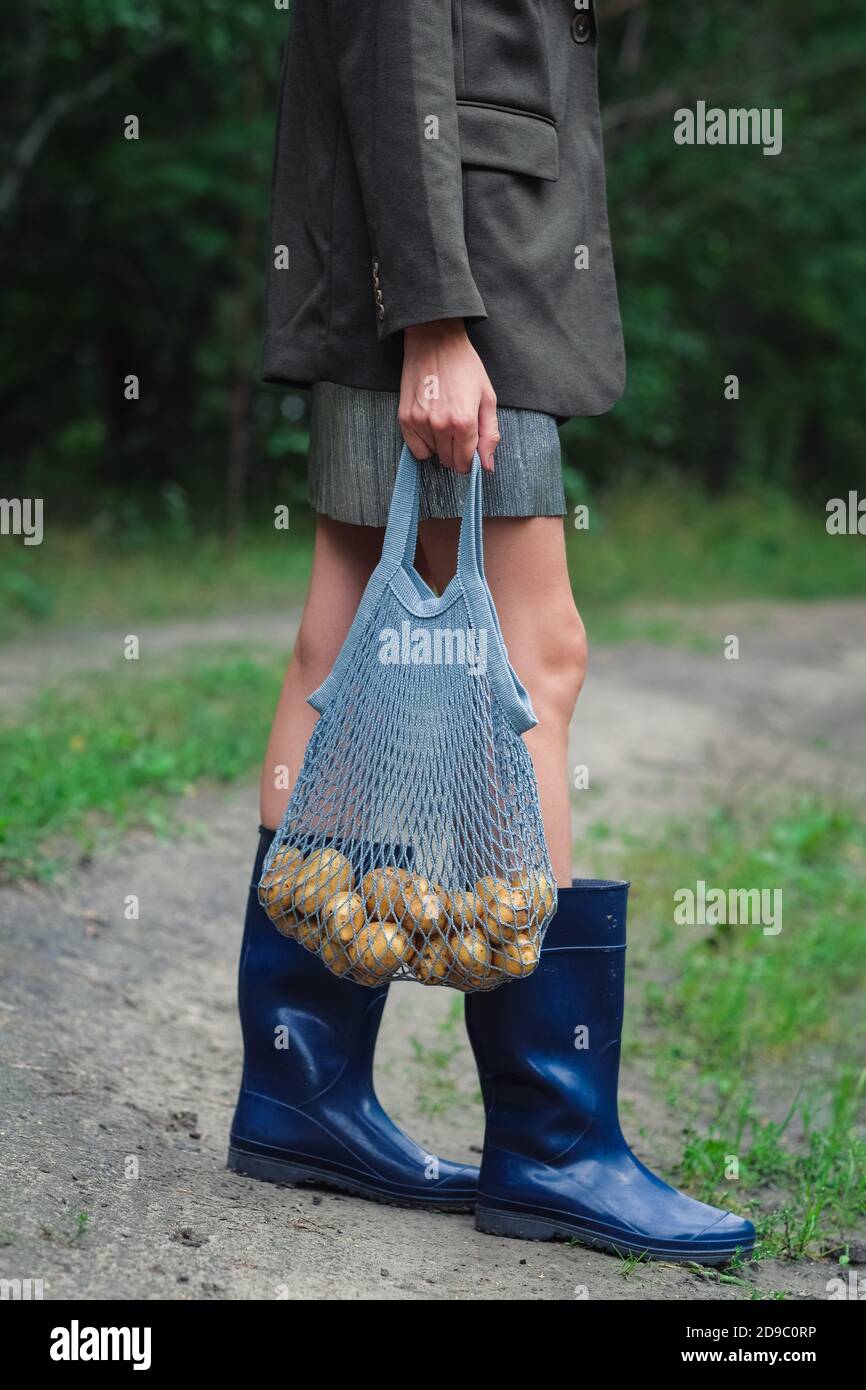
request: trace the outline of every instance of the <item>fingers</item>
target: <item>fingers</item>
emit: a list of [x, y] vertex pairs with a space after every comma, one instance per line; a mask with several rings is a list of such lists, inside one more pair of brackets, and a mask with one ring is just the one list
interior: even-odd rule
[[482, 395], [479, 409], [478, 432], [479, 436], [478, 447], [482, 466], [486, 471], [494, 472], [494, 451], [500, 440], [496, 406], [496, 398], [492, 390]]
[[470, 341], [463, 320], [442, 320], [407, 327], [404, 333], [404, 349], [400, 397], [399, 420], [404, 439], [415, 457], [420, 459], [435, 454], [443, 466], [464, 474], [470, 471], [474, 453], [483, 442], [483, 465], [492, 472], [494, 450], [499, 440], [495, 394], [480, 357]]
[[432, 444], [427, 442], [410, 427], [401, 424], [401, 430], [404, 441], [417, 461], [428, 459], [435, 451]]
[[473, 455], [478, 443], [477, 420], [471, 420], [458, 414], [449, 413], [432, 421], [437, 454], [443, 464], [464, 475], [470, 471]]
[[441, 464], [463, 474], [470, 472], [473, 455], [478, 445], [478, 422], [468, 415], [453, 409], [428, 410], [425, 406], [413, 401], [405, 408], [401, 407], [398, 416], [403, 438], [416, 459], [425, 459], [436, 453]]
[[434, 437], [427, 410], [412, 396], [407, 397], [402, 391], [398, 415], [399, 423], [404, 440], [414, 457], [418, 460], [429, 458], [436, 450]]

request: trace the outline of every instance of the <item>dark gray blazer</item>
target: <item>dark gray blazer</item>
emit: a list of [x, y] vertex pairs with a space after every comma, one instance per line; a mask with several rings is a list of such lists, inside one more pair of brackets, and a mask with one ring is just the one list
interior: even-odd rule
[[317, 379], [375, 389], [399, 389], [404, 327], [441, 318], [463, 317], [501, 404], [564, 416], [602, 414], [620, 396], [624, 383], [624, 356], [608, 225], [596, 77], [596, 20], [589, 0], [578, 10], [573, 0], [295, 0], [281, 86], [272, 195], [273, 260], [268, 276], [264, 379], [306, 386]]

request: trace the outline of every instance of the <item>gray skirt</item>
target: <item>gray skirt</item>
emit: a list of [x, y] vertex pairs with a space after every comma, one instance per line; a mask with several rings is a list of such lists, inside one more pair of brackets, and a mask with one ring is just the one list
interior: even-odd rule
[[[384, 527], [403, 441], [397, 417], [399, 394], [321, 382], [312, 385], [308, 474], [310, 504], [315, 511], [343, 522]], [[484, 474], [483, 505], [484, 515], [519, 517], [564, 515], [566, 508], [562, 477], [560, 441], [554, 416], [539, 412], [507, 407], [497, 409], [501, 441], [496, 450], [494, 474]], [[421, 464], [421, 518], [444, 518], [461, 516], [467, 478], [441, 466], [435, 456]]]

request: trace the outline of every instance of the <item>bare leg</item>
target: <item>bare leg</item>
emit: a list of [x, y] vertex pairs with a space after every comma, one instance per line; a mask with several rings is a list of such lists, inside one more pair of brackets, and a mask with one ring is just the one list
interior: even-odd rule
[[[278, 827], [300, 769], [304, 752], [318, 716], [305, 699], [327, 676], [347, 635], [365, 587], [381, 555], [384, 532], [379, 528], [345, 524], [321, 515], [318, 520], [310, 583], [298, 634], [279, 700], [262, 769], [260, 811], [262, 823], [273, 830]], [[277, 779], [280, 768], [288, 769], [288, 778]]]
[[[512, 664], [529, 691], [539, 724], [525, 736], [537, 777], [546, 836], [558, 885], [571, 886], [571, 830], [567, 757], [569, 724], [583, 681], [586, 663], [586, 635], [573, 599], [567, 569], [562, 518], [554, 517], [484, 519], [484, 565]], [[420, 541], [427, 567], [440, 591], [455, 572], [458, 520], [430, 520], [420, 523]]]

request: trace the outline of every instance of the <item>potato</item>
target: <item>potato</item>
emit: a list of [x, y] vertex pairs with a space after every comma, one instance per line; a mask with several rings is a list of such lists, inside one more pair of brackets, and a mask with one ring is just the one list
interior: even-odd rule
[[321, 931], [318, 923], [315, 918], [300, 920], [293, 933], [295, 939], [310, 952], [318, 952], [321, 941]]
[[513, 976], [523, 976], [532, 973], [539, 961], [539, 955], [536, 948], [525, 934], [521, 932], [516, 940], [503, 943], [500, 949], [494, 948], [491, 953], [491, 966], [495, 969], [502, 970]]
[[364, 974], [379, 979], [387, 978], [405, 961], [410, 952], [410, 944], [406, 933], [396, 924], [388, 922], [374, 922], [362, 927], [348, 945], [348, 953], [352, 964]]
[[485, 909], [483, 902], [475, 891], [470, 890], [466, 891], [460, 890], [447, 895], [446, 909], [449, 913], [455, 927], [473, 930], [481, 926], [484, 919]]
[[360, 889], [361, 895], [365, 902], [367, 913], [371, 918], [395, 920], [395, 908], [402, 890], [404, 876], [408, 877], [407, 871], [390, 866], [371, 869], [363, 877]]
[[532, 887], [532, 899], [537, 917], [541, 922], [553, 912], [556, 892], [554, 884], [543, 874], [537, 874], [534, 879]]
[[259, 901], [273, 919], [288, 913], [291, 908], [296, 875], [303, 858], [301, 851], [295, 846], [278, 851], [271, 866], [262, 877], [259, 886]]
[[320, 913], [321, 922], [322, 958], [334, 974], [343, 975], [350, 967], [351, 963], [348, 950], [356, 935], [365, 924], [366, 916], [363, 900], [357, 893], [340, 892], [328, 899]]
[[281, 915], [277, 914], [276, 910], [266, 909], [275, 927], [281, 934], [290, 939], [297, 939], [299, 922], [297, 914], [290, 910]]
[[348, 971], [351, 963], [347, 955], [332, 941], [323, 942], [321, 953], [321, 958], [331, 973], [339, 977]]
[[511, 873], [508, 880], [511, 886], [519, 889], [529, 897], [532, 911], [539, 921], [543, 921], [553, 910], [555, 894], [554, 886], [543, 871], [529, 870]]
[[365, 924], [366, 918], [363, 900], [357, 893], [344, 891], [334, 895], [326, 901], [321, 910], [320, 915], [323, 937], [338, 939], [345, 949]]
[[268, 875], [286, 875], [301, 864], [304, 858], [303, 853], [299, 846], [283, 846], [275, 855], [268, 871]]
[[492, 937], [500, 941], [514, 940], [520, 930], [526, 927], [529, 921], [531, 909], [529, 897], [525, 890], [493, 877], [485, 877], [477, 882], [475, 891], [484, 908], [484, 924]]
[[351, 890], [354, 885], [354, 872], [348, 859], [336, 849], [326, 847], [314, 851], [305, 859], [296, 872], [293, 900], [296, 910], [301, 914], [311, 916], [321, 909], [325, 902], [338, 892]]
[[351, 963], [349, 956], [342, 943], [336, 938], [322, 941], [321, 957], [332, 973], [338, 976], [342, 976], [349, 970]]
[[259, 901], [270, 918], [275, 921], [293, 914], [293, 886], [280, 881], [269, 881], [263, 878], [258, 891]]
[[483, 978], [491, 962], [491, 948], [483, 932], [478, 928], [460, 933], [454, 931], [449, 938], [450, 951], [458, 968], [463, 974], [471, 979]]
[[444, 936], [439, 932], [417, 952], [412, 965], [413, 974], [416, 980], [425, 985], [442, 983], [449, 974], [454, 963], [454, 957]]
[[[408, 916], [409, 920], [405, 924], [406, 929], [411, 929], [412, 918], [420, 922], [425, 915], [424, 903], [426, 898], [437, 897], [440, 913], [442, 909], [441, 901], [433, 891], [432, 885], [425, 877], [413, 875], [401, 870], [401, 883], [394, 909], [395, 920], [403, 922]], [[431, 912], [433, 906], [428, 904], [427, 915]]]
[[441, 936], [447, 924], [447, 917], [440, 898], [435, 893], [429, 893], [422, 896], [415, 905], [415, 916], [405, 916], [402, 920], [403, 929], [409, 933], [414, 947], [420, 950], [433, 936]]

